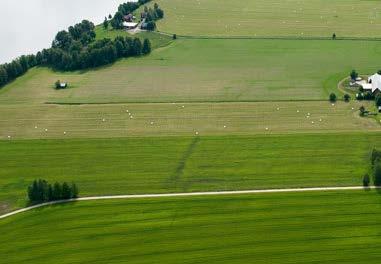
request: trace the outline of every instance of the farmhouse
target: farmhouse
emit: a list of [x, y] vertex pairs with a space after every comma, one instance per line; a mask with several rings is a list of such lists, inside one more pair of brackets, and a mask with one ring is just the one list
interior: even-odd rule
[[132, 22], [123, 22], [123, 27], [127, 29], [135, 29], [138, 25], [138, 23]]
[[364, 90], [364, 91], [368, 91], [375, 95], [379, 94], [381, 91], [381, 76], [379, 73], [375, 73], [375, 74], [369, 77], [367, 82], [364, 82], [360, 83], [360, 84]]
[[127, 22], [134, 22], [132, 21], [136, 18], [131, 14], [127, 14], [129, 15], [124, 16], [124, 21]]

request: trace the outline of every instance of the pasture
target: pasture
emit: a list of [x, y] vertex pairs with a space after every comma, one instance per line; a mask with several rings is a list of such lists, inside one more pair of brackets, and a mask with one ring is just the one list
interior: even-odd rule
[[192, 1], [172, 0], [157, 0], [160, 6], [165, 12], [165, 18], [158, 21], [158, 30], [181, 35], [206, 36], [255, 36], [260, 37], [265, 36], [330, 37], [335, 32], [338, 36], [351, 37], [381, 37], [379, 30], [381, 19], [379, 13], [381, 9], [377, 1], [371, 0], [301, 0], [261, 0], [239, 1], [200, 0]]
[[43, 178], [52, 182], [75, 181], [80, 188], [81, 196], [203, 191], [259, 189], [268, 188], [334, 186], [357, 186], [362, 184], [362, 177], [369, 170], [370, 154], [373, 147], [381, 147], [381, 135], [377, 133], [343, 133], [339, 134], [310, 134], [194, 137], [163, 137], [104, 139], [38, 140], [0, 141], [0, 157], [1, 161], [0, 174], [0, 213], [26, 205], [26, 188], [34, 179]]
[[172, 37], [164, 35], [154, 32], [141, 32], [138, 34], [132, 35], [127, 32], [123, 30], [115, 30], [111, 28], [106, 29], [101, 25], [97, 26], [96, 25], [95, 31], [97, 40], [103, 39], [105, 38], [114, 39], [119, 36], [126, 37], [133, 37], [131, 38], [137, 37], [143, 41], [146, 38], [150, 40], [152, 49], [156, 49], [159, 48], [164, 47], [170, 44], [172, 40]]
[[4, 263], [51, 263], [58, 259], [63, 263], [119, 263], [123, 262], [136, 263], [245, 263], [251, 262], [280, 264], [295, 263], [379, 263], [379, 246], [380, 240], [378, 223], [381, 219], [381, 196], [373, 191], [353, 191], [345, 192], [270, 194], [234, 196], [178, 198], [82, 202], [39, 209], [11, 217], [0, 222], [0, 254]]
[[336, 132], [381, 131], [380, 123], [370, 118], [360, 118], [358, 109], [363, 105], [370, 109], [373, 102], [359, 102], [353, 101], [349, 103], [339, 102], [333, 105], [325, 101], [308, 101], [306, 102], [264, 102], [242, 103], [179, 103], [171, 104], [167, 103], [83, 105], [33, 105], [20, 107], [20, 105], [6, 105], [0, 106], [0, 139], [8, 140], [35, 139], [87, 138], [181, 136], [206, 135], [242, 135], [265, 134], [316, 133]]
[[[355, 69], [362, 74], [370, 74], [378, 70], [381, 53], [380, 44], [375, 41], [312, 41], [290, 40], [178, 40], [170, 45], [156, 50], [147, 57], [121, 60], [112, 65], [89, 71], [61, 73], [44, 68], [35, 68], [0, 91], [0, 104], [59, 102], [70, 103], [150, 102], [217, 102], [295, 100], [327, 100], [330, 92], [340, 93], [337, 89], [337, 83], [348, 75], [351, 70]], [[69, 82], [69, 89], [58, 91], [53, 90], [54, 81], [59, 80]]]

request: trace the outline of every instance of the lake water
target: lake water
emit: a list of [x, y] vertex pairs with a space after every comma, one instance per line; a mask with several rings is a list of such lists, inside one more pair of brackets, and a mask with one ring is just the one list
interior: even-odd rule
[[0, 63], [8, 62], [21, 55], [26, 54], [35, 53], [41, 49], [50, 47], [51, 43], [57, 32], [83, 20], [87, 19], [97, 24], [103, 22], [105, 16], [115, 13], [119, 4], [128, 1], [124, 0], [0, 0]]

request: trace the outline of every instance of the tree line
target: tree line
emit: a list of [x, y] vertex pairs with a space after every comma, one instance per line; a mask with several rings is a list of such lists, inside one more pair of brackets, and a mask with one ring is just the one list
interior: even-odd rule
[[[381, 151], [374, 148], [371, 154], [371, 165], [373, 176], [374, 185], [380, 187], [381, 185]], [[363, 183], [364, 187], [369, 187], [371, 182], [371, 180], [369, 176], [369, 174], [365, 174], [363, 178]]]
[[146, 29], [152, 31], [156, 29], [156, 21], [163, 18], [164, 16], [164, 12], [159, 6], [156, 2], [153, 9], [146, 6], [144, 7], [145, 17]]
[[28, 188], [28, 197], [30, 202], [34, 204], [36, 203], [40, 203], [52, 201], [69, 199], [78, 198], [79, 191], [75, 183], [69, 184], [65, 182], [61, 184], [57, 182], [53, 184], [49, 184], [46, 180], [39, 179], [34, 181]]
[[113, 40], [109, 39], [95, 40], [96, 36], [94, 23], [84, 20], [82, 22], [70, 27], [67, 31], [65, 30], [58, 32], [49, 49], [44, 49], [35, 55], [24, 55], [16, 59], [11, 62], [0, 65], [0, 87], [1, 87], [25, 73], [31, 68], [37, 66], [47, 66], [59, 70], [68, 71], [84, 69], [100, 66], [114, 62], [118, 59], [124, 57], [139, 56], [151, 53], [151, 44], [149, 39], [144, 39], [143, 44], [139, 38], [122, 37], [118, 37]]

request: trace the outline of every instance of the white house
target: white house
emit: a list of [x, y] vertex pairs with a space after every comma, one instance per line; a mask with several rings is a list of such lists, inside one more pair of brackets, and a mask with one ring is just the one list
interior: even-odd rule
[[373, 94], [376, 94], [381, 92], [381, 75], [377, 73], [375, 73], [375, 74], [369, 77], [367, 83], [363, 83], [362, 86], [365, 91], [369, 91]]
[[127, 29], [135, 29], [138, 25], [138, 23], [132, 22], [123, 22], [123, 27]]

